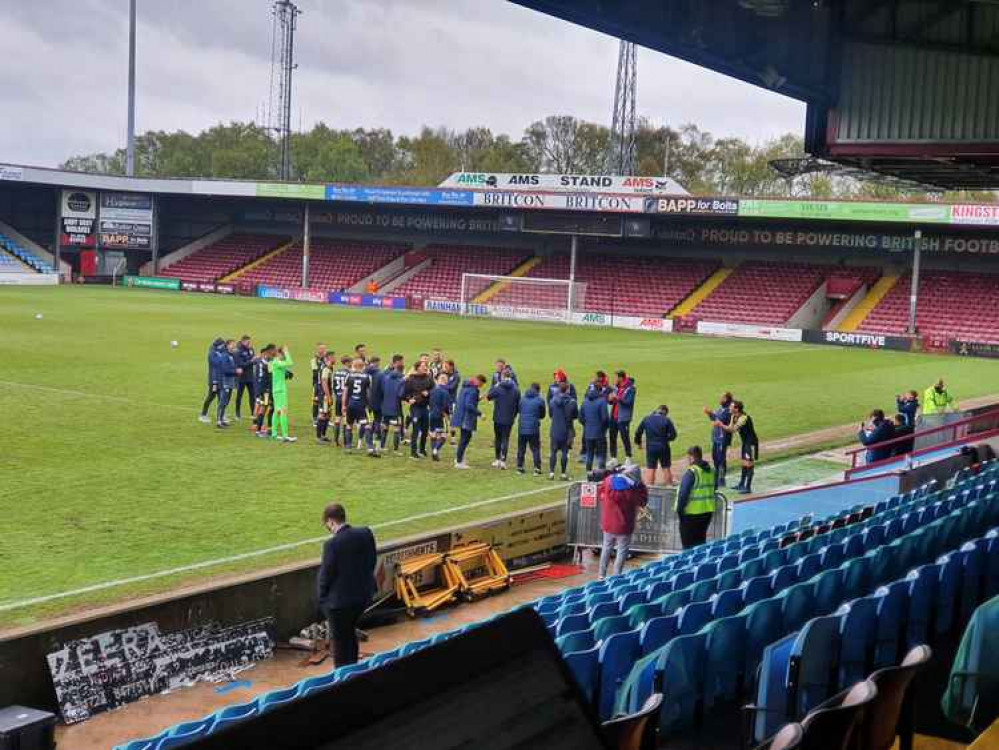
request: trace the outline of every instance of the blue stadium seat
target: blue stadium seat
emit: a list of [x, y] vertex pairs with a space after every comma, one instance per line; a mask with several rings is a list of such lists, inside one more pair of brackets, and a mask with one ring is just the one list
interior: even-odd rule
[[748, 580], [759, 576], [766, 575], [770, 572], [761, 558], [754, 558], [744, 563], [740, 566], [743, 580]]
[[746, 644], [744, 673], [749, 677], [755, 674], [764, 648], [778, 639], [782, 633], [782, 616], [781, 603], [775, 599], [765, 599], [752, 605], [745, 611], [747, 635]]
[[[306, 678], [301, 684], [299, 691], [300, 696], [306, 696], [321, 691], [334, 684], [338, 681], [337, 677], [334, 670], [326, 674], [308, 678]], [[252, 707], [254, 703], [249, 703], [238, 706], [234, 706], [223, 709], [222, 713], [229, 709], [244, 709], [248, 707]], [[238, 718], [240, 714], [237, 710], [234, 715]]]
[[845, 544], [841, 542], [829, 544], [821, 552], [821, 561], [823, 569], [829, 569], [837, 567], [845, 560]]
[[793, 585], [778, 594], [775, 598], [782, 604], [783, 624], [783, 632], [790, 632], [798, 629], [812, 616], [815, 606], [814, 585], [807, 582]]
[[556, 639], [556, 644], [563, 654], [568, 654], [591, 649], [595, 646], [593, 628], [588, 630], [569, 633]]
[[741, 592], [744, 606], [748, 606], [755, 603], [771, 597], [773, 593], [772, 581], [769, 576], [759, 576], [759, 577], [747, 580], [743, 582], [738, 590]]
[[776, 733], [787, 720], [789, 713], [789, 704], [788, 677], [792, 654], [797, 634], [790, 634], [766, 646], [762, 654], [755, 702], [747, 708], [752, 712], [752, 738], [755, 744], [759, 744]]
[[[586, 614], [592, 606], [596, 606], [596, 602], [591, 602], [584, 600], [564, 604], [559, 612], [560, 619]], [[612, 602], [613, 600], [612, 595], [607, 595]]]
[[840, 620], [840, 648], [838, 672], [839, 689], [844, 689], [864, 679], [870, 673], [877, 633], [877, 619], [878, 597], [872, 596], [854, 600], [844, 605], [836, 612]]
[[[215, 719], [207, 731], [209, 735], [220, 731], [233, 723], [257, 714], [260, 708], [254, 700], [250, 702], [226, 707], [218, 711], [214, 715]], [[306, 688], [303, 695], [315, 692], [323, 686], [318, 683], [313, 683], [317, 685], [314, 689]], [[307, 683], [313, 680], [322, 680], [332, 677], [332, 674], [314, 678], [304, 681]]]
[[670, 593], [674, 590], [673, 581], [670, 579], [658, 581], [651, 585], [647, 590], [647, 597], [648, 601], [654, 601]]
[[662, 610], [664, 614], [672, 614], [685, 605], [690, 602], [690, 597], [691, 593], [689, 589], [682, 589], [670, 593], [658, 601], [662, 604]]
[[907, 649], [930, 642], [934, 612], [934, 606], [940, 569], [935, 563], [918, 567], [907, 574], [906, 580], [909, 585], [909, 605], [905, 638], [905, 644]]
[[654, 617], [646, 622], [643, 626], [640, 641], [643, 655], [648, 655], [662, 647], [679, 633], [679, 617], [676, 613], [666, 616]]
[[714, 561], [711, 561], [700, 564], [694, 571], [694, 582], [702, 581], [713, 578], [718, 575], [718, 562]]
[[986, 557], [988, 564], [986, 572], [985, 587], [985, 598], [990, 599], [999, 594], [999, 530], [993, 529], [987, 533], [985, 538], [987, 542]]
[[683, 570], [676, 575], [673, 580], [674, 591], [682, 590], [690, 585], [694, 582], [694, 572], [691, 570]]
[[822, 615], [834, 612], [844, 600], [844, 571], [839, 568], [832, 568], [820, 573], [813, 579], [815, 596], [815, 610], [817, 614]]
[[727, 554], [718, 561], [718, 572], [721, 573], [738, 568], [739, 564], [739, 558], [738, 554]]
[[679, 635], [691, 635], [701, 630], [711, 619], [711, 602], [703, 601], [705, 602], [693, 602], [682, 608], [678, 614]]
[[961, 623], [967, 622], [983, 599], [984, 595], [987, 563], [985, 554], [988, 547], [988, 540], [983, 537], [971, 542], [964, 543], [960, 550], [962, 569], [959, 618]]
[[287, 703], [297, 697], [297, 688], [293, 687], [271, 691], [261, 696], [257, 699], [261, 714], [267, 713], [282, 704]]
[[617, 601], [605, 602], [594, 605], [587, 613], [592, 624], [602, 619], [619, 615], [622, 612]]
[[906, 580], [892, 582], [887, 586], [880, 587], [875, 593], [878, 598], [877, 629], [872, 667], [876, 669], [897, 665], [904, 655], [901, 651], [904, 634], [903, 629], [909, 602], [909, 586]]
[[708, 580], [701, 581], [694, 584], [690, 587], [691, 597], [691, 602], [707, 602], [718, 589], [718, 582], [716, 577]]
[[871, 588], [870, 559], [866, 557], [859, 557], [846, 561], [841, 567], [844, 572], [844, 589], [843, 594], [845, 599], [853, 599], [864, 595]]
[[598, 644], [615, 634], [624, 632], [631, 629], [629, 618], [627, 615], [620, 615], [602, 619], [594, 624], [593, 631], [594, 643]]
[[744, 608], [742, 592], [736, 589], [720, 591], [711, 597], [712, 613], [712, 618], [717, 619], [736, 615]]
[[797, 573], [796, 565], [790, 564], [775, 569], [771, 574], [771, 585], [773, 593], [777, 594], [799, 581]]
[[640, 631], [636, 629], [611, 635], [601, 643], [599, 654], [600, 667], [598, 697], [598, 713], [604, 721], [613, 715], [618, 690], [629, 674], [640, 653]]
[[810, 619], [797, 634], [791, 653], [791, 669], [788, 682], [796, 688], [793, 697], [794, 717], [803, 716], [836, 692], [836, 670], [840, 648], [840, 618], [835, 616], [825, 616]]
[[700, 696], [703, 692], [704, 670], [704, 656], [707, 638], [703, 633], [675, 638], [663, 648], [656, 662], [656, 671], [662, 674], [662, 690], [664, 699], [660, 715], [660, 729], [663, 735], [670, 735], [680, 729], [693, 725]]
[[858, 558], [864, 554], [866, 544], [863, 535], [857, 534], [848, 537], [844, 544], [844, 557], [847, 559], [853, 559]]
[[745, 663], [744, 656], [747, 636], [746, 615], [736, 615], [716, 619], [705, 627], [703, 633], [706, 637], [705, 674], [705, 706], [709, 709], [719, 702], [735, 700], [740, 694], [745, 680], [743, 670]]
[[558, 623], [556, 631], [556, 636], [560, 637], [569, 633], [586, 630], [591, 627], [591, 624], [588, 613], [570, 615], [561, 619]]
[[590, 704], [594, 706], [599, 683], [599, 648], [595, 647], [587, 650], [568, 653], [564, 658], [566, 663]]
[[812, 578], [820, 572], [823, 568], [823, 563], [821, 554], [817, 553], [812, 553], [801, 558], [797, 563], [797, 577], [799, 581], [806, 581]]
[[646, 603], [647, 599], [644, 591], [635, 591], [627, 594], [619, 600], [619, 611], [622, 613], [626, 613], [634, 606]]
[[938, 637], [950, 633], [955, 626], [955, 616], [960, 587], [962, 565], [961, 557], [956, 553], [941, 556], [937, 561], [939, 568], [939, 576], [935, 603], [934, 636]]
[[721, 573], [718, 578], [718, 591], [724, 591], [733, 589], [737, 589], [743, 580], [743, 572], [741, 568], [734, 568], [736, 569], [727, 570]]
[[651, 619], [662, 615], [662, 605], [658, 603], [652, 603], [650, 604], [639, 604], [632, 607], [625, 613], [629, 618], [630, 627], [639, 627], [646, 622]]

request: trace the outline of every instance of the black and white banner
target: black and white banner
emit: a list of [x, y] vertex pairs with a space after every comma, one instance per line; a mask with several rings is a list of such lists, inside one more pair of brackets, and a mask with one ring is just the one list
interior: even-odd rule
[[999, 344], [994, 343], [971, 342], [956, 340], [952, 340], [950, 346], [952, 353], [961, 356], [989, 358], [994, 358], [999, 359]]
[[95, 246], [95, 228], [97, 213], [97, 195], [96, 191], [74, 190], [62, 190], [61, 203], [61, 242], [63, 246], [91, 247]]
[[909, 338], [880, 334], [814, 330], [804, 330], [802, 340], [806, 343], [821, 344], [874, 349], [888, 349], [902, 351], [910, 351], [912, 347], [912, 342]]

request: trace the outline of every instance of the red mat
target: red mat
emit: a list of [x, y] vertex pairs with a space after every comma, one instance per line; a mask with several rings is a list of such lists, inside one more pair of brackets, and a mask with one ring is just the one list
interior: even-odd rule
[[522, 584], [540, 580], [556, 580], [571, 577], [582, 573], [585, 569], [581, 566], [575, 565], [555, 564], [542, 569], [526, 572], [522, 574], [512, 573], [515, 584]]

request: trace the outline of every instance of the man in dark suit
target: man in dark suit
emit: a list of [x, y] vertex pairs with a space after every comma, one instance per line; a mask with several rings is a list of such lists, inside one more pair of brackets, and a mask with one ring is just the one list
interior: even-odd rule
[[359, 619], [373, 598], [376, 588], [374, 573], [376, 561], [376, 547], [373, 534], [368, 527], [353, 527], [346, 523], [346, 512], [342, 504], [332, 503], [323, 510], [323, 524], [333, 536], [324, 543], [321, 565], [318, 576], [318, 598], [320, 609], [327, 616], [332, 650], [336, 667], [357, 663], [359, 651], [356, 629]]

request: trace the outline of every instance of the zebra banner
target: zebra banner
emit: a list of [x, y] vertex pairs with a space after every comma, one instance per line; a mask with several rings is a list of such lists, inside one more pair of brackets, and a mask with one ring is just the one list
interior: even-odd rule
[[[659, 554], [673, 554], [682, 551], [679, 529], [679, 519], [675, 509], [676, 489], [671, 487], [651, 486], [648, 490], [649, 497], [647, 506], [639, 510], [631, 546], [632, 551]], [[567, 490], [566, 524], [567, 542], [569, 546], [597, 548], [602, 545], [602, 531], [600, 525], [600, 503], [597, 482], [575, 482]], [[710, 541], [728, 536], [731, 525], [733, 504], [718, 492], [715, 514], [706, 539]]]

